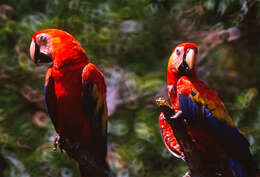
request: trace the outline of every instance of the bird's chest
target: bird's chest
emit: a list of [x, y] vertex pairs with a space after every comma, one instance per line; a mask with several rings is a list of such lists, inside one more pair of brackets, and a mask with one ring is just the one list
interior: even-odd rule
[[82, 93], [81, 74], [81, 72], [77, 71], [72, 71], [64, 72], [56, 71], [56, 72], [54, 75], [54, 79], [55, 93], [57, 100], [64, 100], [73, 101], [78, 98], [81, 97]]
[[65, 73], [59, 77], [59, 74], [58, 76], [54, 78], [55, 89], [55, 93], [57, 101], [57, 113], [59, 121], [63, 123], [62, 127], [78, 127], [80, 123], [80, 121], [75, 121], [82, 118], [83, 112], [82, 99], [83, 99], [82, 95], [82, 91], [81, 76], [80, 72], [67, 72]]
[[82, 96], [81, 71], [68, 71], [61, 73], [63, 72], [55, 71], [57, 72], [53, 74], [54, 80], [55, 94], [57, 102], [56, 108], [57, 114], [56, 112], [57, 117], [55, 118], [57, 122], [58, 132], [63, 135], [74, 139], [80, 136], [80, 132], [81, 132], [84, 120], [84, 114], [82, 102], [83, 97]]

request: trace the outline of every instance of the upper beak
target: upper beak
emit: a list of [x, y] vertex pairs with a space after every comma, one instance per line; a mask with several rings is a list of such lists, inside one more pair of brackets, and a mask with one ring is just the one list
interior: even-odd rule
[[30, 56], [33, 61], [35, 60], [35, 43], [32, 39], [32, 41], [30, 45]]
[[195, 61], [195, 57], [196, 53], [195, 49], [191, 48], [188, 48], [186, 52], [186, 59], [185, 57], [186, 62], [189, 67], [189, 68], [191, 71], [194, 67]]

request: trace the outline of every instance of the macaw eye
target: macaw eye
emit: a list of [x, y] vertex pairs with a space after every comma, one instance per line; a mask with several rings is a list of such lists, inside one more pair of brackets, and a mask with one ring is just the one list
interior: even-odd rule
[[177, 48], [176, 53], [179, 57], [180, 53], [180, 52]]

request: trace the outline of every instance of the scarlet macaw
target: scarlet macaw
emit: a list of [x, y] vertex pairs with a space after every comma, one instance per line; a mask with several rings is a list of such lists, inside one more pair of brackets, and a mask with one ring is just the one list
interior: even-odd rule
[[[188, 133], [198, 150], [206, 154], [213, 154], [217, 156], [224, 153], [228, 156], [228, 163], [234, 177], [243, 177], [256, 176], [258, 170], [249, 150], [249, 143], [239, 130], [235, 125], [224, 104], [218, 96], [217, 92], [209, 88], [202, 81], [198, 80], [195, 68], [195, 59], [198, 49], [196, 45], [191, 43], [184, 43], [177, 46], [170, 56], [168, 64], [167, 83], [168, 81], [168, 92], [173, 108], [186, 119]], [[182, 150], [178, 143], [170, 126], [164, 117], [162, 112], [159, 117], [159, 125], [163, 141], [170, 152], [174, 155], [179, 158], [185, 159]]]
[[[99, 164], [106, 166], [107, 142], [107, 116], [106, 93], [106, 84], [103, 75], [94, 64], [90, 63], [88, 58], [84, 50], [76, 39], [68, 33], [64, 31], [56, 29], [45, 29], [45, 30], [37, 32], [33, 34], [30, 49], [30, 56], [35, 63], [53, 62], [46, 73], [44, 91], [46, 108], [56, 130], [59, 135], [80, 143], [84, 147], [88, 150]], [[80, 166], [81, 176], [101, 176], [100, 169], [90, 168], [86, 170], [86, 167], [83, 171]]]

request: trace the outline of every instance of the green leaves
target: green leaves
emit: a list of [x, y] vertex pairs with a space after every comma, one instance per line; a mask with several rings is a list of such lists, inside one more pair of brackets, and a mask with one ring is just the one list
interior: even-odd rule
[[251, 88], [249, 89], [244, 92], [243, 92], [237, 97], [238, 105], [243, 109], [249, 108], [252, 103], [256, 98], [258, 95], [258, 90], [255, 88]]
[[[216, 89], [226, 104], [230, 113], [241, 130], [250, 140], [254, 154], [259, 160], [260, 156], [259, 141], [260, 105], [259, 98], [260, 80], [259, 37], [260, 15], [259, 5], [253, 1], [237, 0], [186, 0], [180, 1], [158, 0], [97, 0], [93, 1], [73, 0], [39, 0], [35, 1], [27, 0], [19, 1], [13, 0], [5, 1], [0, 5], [0, 134], [0, 157], [6, 153], [12, 156], [3, 159], [8, 165], [3, 171], [5, 176], [19, 175], [40, 176], [79, 176], [75, 163], [64, 154], [51, 152], [54, 131], [51, 123], [41, 129], [34, 124], [35, 113], [45, 111], [43, 101], [43, 83], [47, 65], [36, 67], [29, 58], [29, 47], [33, 32], [47, 28], [57, 28], [65, 30], [72, 34], [83, 46], [92, 62], [102, 67], [106, 77], [109, 92], [108, 96], [112, 103], [109, 121], [109, 142], [117, 158], [120, 168], [113, 168], [116, 176], [147, 176], [151, 177], [170, 176], [182, 176], [186, 171], [184, 163], [172, 157], [165, 148], [161, 140], [157, 124], [159, 112], [153, 103], [153, 97], [159, 93], [167, 95], [166, 86], [166, 71], [168, 59], [174, 47], [181, 42], [194, 42], [199, 44], [199, 54], [198, 59], [202, 61], [198, 67], [198, 76], [212, 88]], [[219, 40], [216, 35], [234, 26], [242, 33], [231, 42], [226, 40]], [[14, 162], [18, 162], [23, 170], [17, 171], [14, 166]]]

